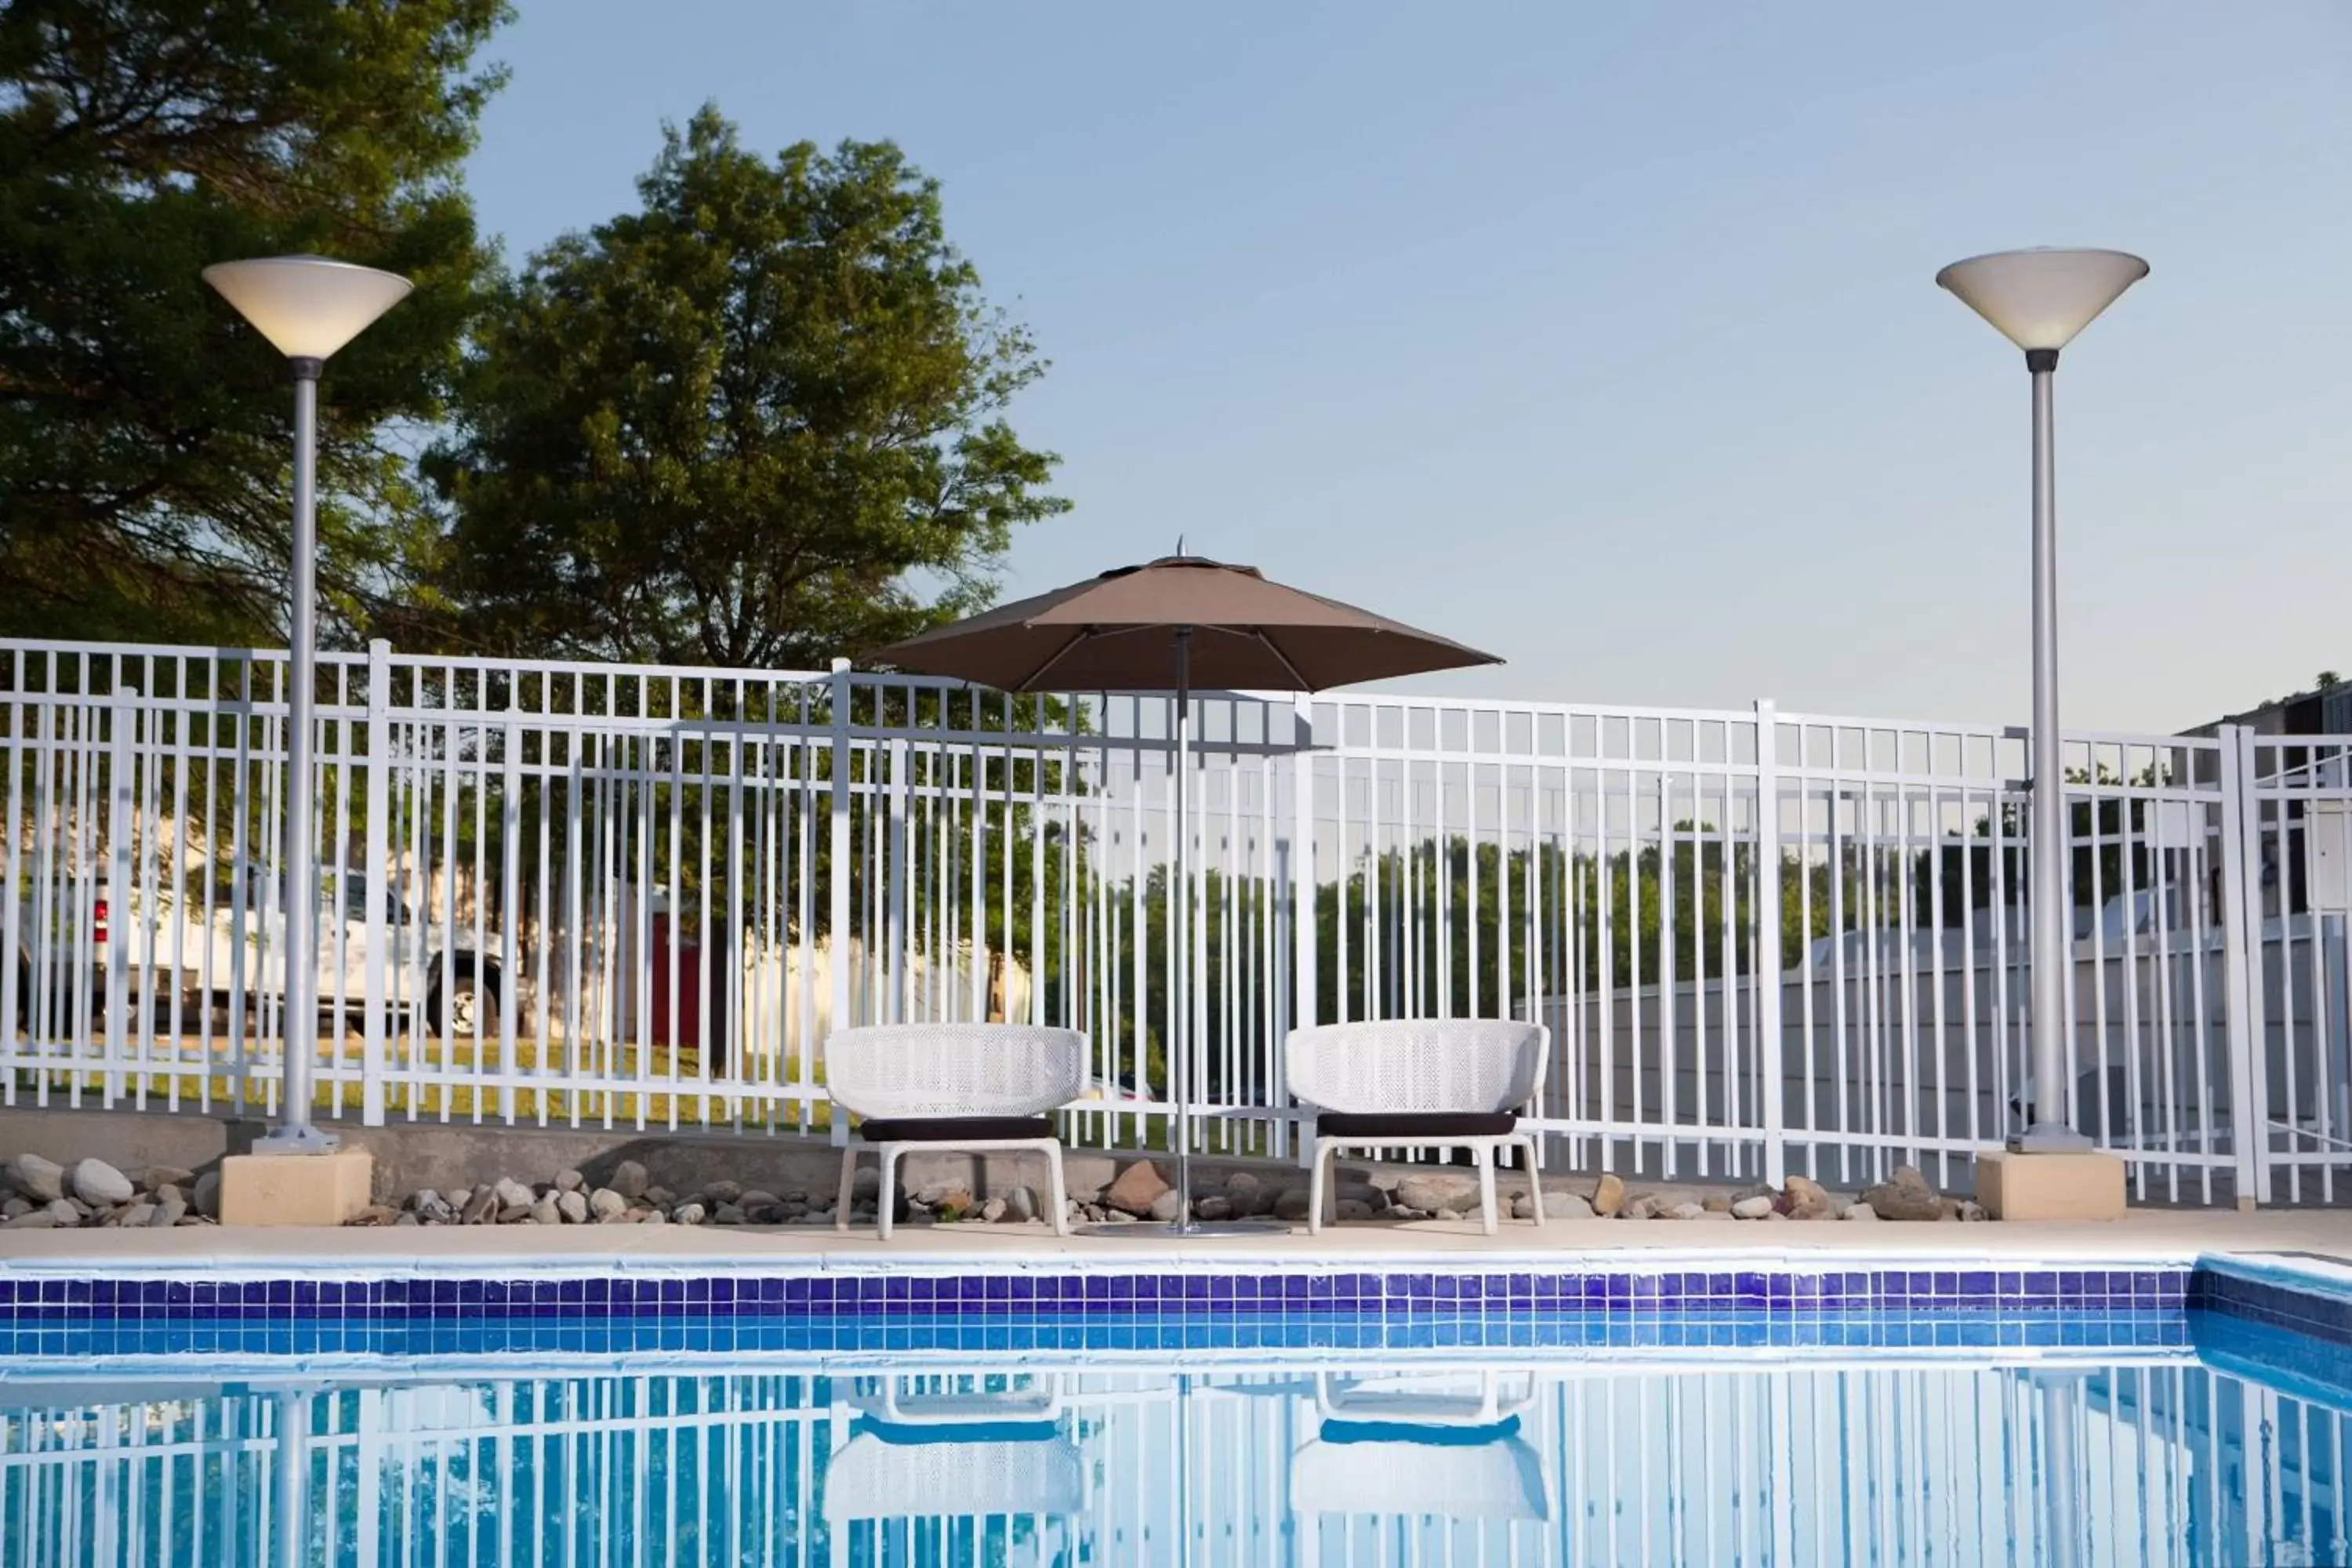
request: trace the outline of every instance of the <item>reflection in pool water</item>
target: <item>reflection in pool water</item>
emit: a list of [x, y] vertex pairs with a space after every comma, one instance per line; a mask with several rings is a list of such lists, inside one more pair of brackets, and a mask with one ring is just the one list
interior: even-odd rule
[[0, 1376], [0, 1560], [11, 1564], [1315, 1564], [2318, 1563], [2346, 1562], [2345, 1404], [2315, 1383], [2279, 1387], [2166, 1348], [2094, 1351], [2092, 1360], [1792, 1359], [1414, 1357], [1354, 1364], [1204, 1357], [1108, 1366], [1081, 1355], [922, 1362], [848, 1355], [668, 1359], [534, 1368], [250, 1362], [180, 1381], [120, 1381], [54, 1368]]

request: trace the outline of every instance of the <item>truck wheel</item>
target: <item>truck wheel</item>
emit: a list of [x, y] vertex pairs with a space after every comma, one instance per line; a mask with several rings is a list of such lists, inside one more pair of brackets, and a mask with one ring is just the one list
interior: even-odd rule
[[471, 973], [456, 974], [446, 990], [436, 990], [431, 998], [430, 1021], [435, 1033], [445, 1033], [456, 1038], [476, 1039], [493, 1027], [499, 1005], [499, 994], [494, 977]]

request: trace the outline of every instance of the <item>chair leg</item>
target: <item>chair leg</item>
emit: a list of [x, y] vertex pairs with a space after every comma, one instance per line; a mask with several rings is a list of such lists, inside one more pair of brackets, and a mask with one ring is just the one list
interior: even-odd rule
[[1540, 1183], [1540, 1173], [1536, 1164], [1536, 1152], [1534, 1140], [1530, 1138], [1522, 1141], [1519, 1151], [1521, 1167], [1528, 1174], [1532, 1223], [1540, 1228], [1546, 1222]]
[[879, 1148], [880, 1173], [877, 1197], [877, 1239], [887, 1241], [892, 1229], [896, 1194], [895, 1164], [900, 1149], [896, 1143], [883, 1143]]
[[839, 1187], [835, 1210], [835, 1230], [844, 1234], [849, 1229], [855, 1184], [856, 1164], [857, 1150], [855, 1144], [844, 1146]]
[[1052, 1223], [1055, 1234], [1061, 1237], [1070, 1235], [1061, 1147], [1055, 1142], [1045, 1149], [1049, 1173], [1049, 1195], [1052, 1207]]
[[1308, 1218], [1310, 1235], [1320, 1235], [1325, 1224], [1327, 1193], [1330, 1184], [1328, 1173], [1330, 1161], [1336, 1146], [1327, 1140], [1318, 1142], [1315, 1151], [1310, 1175], [1310, 1196]]
[[1479, 1146], [1477, 1152], [1484, 1232], [1490, 1236], [1497, 1233], [1498, 1222], [1496, 1172], [1496, 1146], [1490, 1142]]

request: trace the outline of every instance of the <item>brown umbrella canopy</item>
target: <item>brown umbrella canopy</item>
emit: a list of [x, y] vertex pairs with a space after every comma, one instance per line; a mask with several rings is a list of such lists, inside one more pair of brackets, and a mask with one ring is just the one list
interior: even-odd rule
[[1182, 688], [1306, 690], [1501, 660], [1493, 656], [1337, 601], [1267, 581], [1255, 568], [1180, 555], [1113, 571], [1066, 587], [1005, 605], [879, 650], [875, 657], [910, 672], [955, 677], [1008, 690], [1164, 690]]

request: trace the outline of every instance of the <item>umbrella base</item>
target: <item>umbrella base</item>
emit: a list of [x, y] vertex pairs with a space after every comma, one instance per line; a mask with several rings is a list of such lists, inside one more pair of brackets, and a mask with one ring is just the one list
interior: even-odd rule
[[1174, 1240], [1261, 1237], [1289, 1235], [1292, 1228], [1286, 1222], [1261, 1219], [1213, 1222], [1180, 1222], [1122, 1224], [1097, 1224], [1080, 1227], [1080, 1233], [1087, 1236]]

